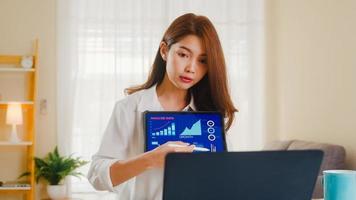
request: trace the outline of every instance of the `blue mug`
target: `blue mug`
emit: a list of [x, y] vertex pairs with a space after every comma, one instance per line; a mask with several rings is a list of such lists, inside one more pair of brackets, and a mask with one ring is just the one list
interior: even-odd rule
[[323, 171], [324, 177], [324, 200], [356, 200], [356, 171], [350, 170], [325, 170], [327, 171]]

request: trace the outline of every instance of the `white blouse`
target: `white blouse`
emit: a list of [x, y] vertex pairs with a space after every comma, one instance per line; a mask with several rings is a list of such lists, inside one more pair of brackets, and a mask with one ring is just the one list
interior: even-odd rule
[[[101, 145], [97, 153], [92, 157], [92, 161], [88, 175], [89, 180], [96, 190], [108, 190], [118, 194], [118, 199], [129, 200], [162, 200], [163, 169], [150, 169], [131, 179], [121, 184], [114, 187], [111, 181], [109, 171], [110, 166], [115, 162], [119, 160], [125, 160], [136, 156], [140, 154], [144, 153], [144, 144], [143, 111], [162, 111], [164, 110], [159, 102], [156, 91], [156, 85], [146, 90], [139, 91], [117, 102], [101, 142]], [[192, 110], [196, 110], [194, 104], [192, 97], [190, 103], [183, 111]]]

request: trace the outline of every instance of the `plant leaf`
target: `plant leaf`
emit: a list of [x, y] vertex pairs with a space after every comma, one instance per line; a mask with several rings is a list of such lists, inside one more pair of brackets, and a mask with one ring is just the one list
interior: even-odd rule
[[35, 166], [36, 170], [35, 169], [36, 182], [38, 182], [41, 178], [45, 179], [48, 183], [52, 185], [56, 185], [60, 183], [65, 177], [71, 175], [77, 177], [83, 176], [84, 175], [75, 171], [76, 169], [88, 163], [88, 161], [81, 160], [80, 158], [73, 158], [72, 155], [64, 157], [59, 154], [57, 146], [56, 146], [53, 152], [49, 152], [46, 157], [42, 159], [36, 157], [34, 158], [35, 162]]
[[20, 175], [19, 176], [17, 179], [21, 179], [21, 178], [26, 176], [30, 176], [32, 174], [29, 172], [25, 172]]

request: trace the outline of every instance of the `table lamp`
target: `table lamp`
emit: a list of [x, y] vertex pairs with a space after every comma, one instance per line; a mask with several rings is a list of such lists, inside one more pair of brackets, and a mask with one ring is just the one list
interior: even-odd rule
[[8, 104], [6, 116], [6, 123], [10, 125], [12, 125], [12, 129], [10, 138], [9, 142], [14, 143], [18, 143], [21, 141], [18, 137], [16, 127], [16, 125], [21, 125], [23, 122], [22, 110], [21, 105], [20, 103], [12, 103]]

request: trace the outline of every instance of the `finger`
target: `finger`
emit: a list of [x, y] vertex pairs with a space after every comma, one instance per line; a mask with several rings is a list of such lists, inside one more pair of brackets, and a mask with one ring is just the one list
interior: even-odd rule
[[189, 152], [193, 152], [194, 150], [195, 145], [190, 145], [189, 148]]
[[181, 141], [179, 141], [169, 141], [164, 144], [179, 144], [177, 143]]
[[180, 141], [176, 141], [172, 143], [185, 146], [188, 146], [190, 144], [185, 142]]
[[174, 151], [177, 152], [193, 152], [194, 150], [195, 145], [189, 145], [191, 146], [183, 147], [175, 148]]

